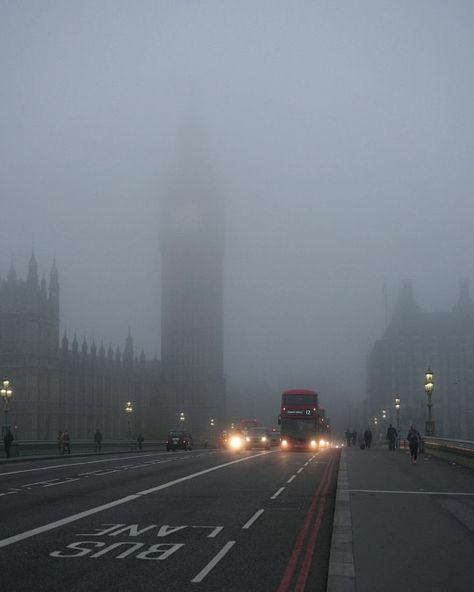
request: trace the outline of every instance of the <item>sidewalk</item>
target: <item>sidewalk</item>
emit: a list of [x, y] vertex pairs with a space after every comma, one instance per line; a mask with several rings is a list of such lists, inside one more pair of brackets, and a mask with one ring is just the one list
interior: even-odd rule
[[417, 465], [411, 464], [408, 453], [402, 450], [390, 452], [385, 448], [374, 448], [363, 451], [356, 447], [342, 451], [328, 585], [327, 592], [471, 592], [474, 588], [474, 471], [427, 455], [420, 455]]

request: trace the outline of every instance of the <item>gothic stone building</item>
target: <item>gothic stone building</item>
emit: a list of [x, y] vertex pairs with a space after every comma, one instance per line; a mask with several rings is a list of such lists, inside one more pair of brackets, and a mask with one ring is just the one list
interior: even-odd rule
[[463, 279], [458, 300], [450, 312], [437, 312], [429, 313], [422, 311], [414, 299], [412, 285], [409, 281], [404, 284], [397, 307], [383, 337], [376, 342], [368, 360], [366, 414], [367, 420], [372, 422], [374, 417], [381, 418], [382, 408], [388, 411], [390, 420], [395, 423], [394, 399], [397, 395], [401, 400], [400, 418], [402, 431], [406, 432], [412, 421], [424, 434], [424, 423], [427, 418], [427, 397], [424, 390], [425, 372], [429, 365], [434, 374], [433, 417], [436, 423], [436, 436], [474, 440], [474, 304], [469, 295], [469, 283]]
[[19, 440], [54, 439], [58, 430], [68, 429], [74, 439], [91, 439], [96, 429], [100, 429], [106, 439], [119, 439], [127, 437], [128, 427], [124, 412], [126, 401], [134, 401], [133, 426], [135, 433], [146, 430], [146, 420], [150, 397], [157, 395], [159, 387], [159, 361], [146, 361], [143, 352], [138, 360], [134, 357], [131, 333], [127, 337], [123, 356], [117, 346], [114, 354], [110, 345], [106, 353], [102, 343], [98, 349], [94, 342], [89, 346], [84, 339], [80, 348], [75, 335], [70, 348], [65, 334], [60, 345], [59, 332], [59, 283], [56, 265], [52, 266], [48, 287], [44, 278], [39, 283], [37, 262], [32, 254], [26, 281], [18, 279], [12, 265], [5, 281], [0, 279], [0, 375], [10, 379], [14, 390], [14, 397], [11, 404], [9, 424]]
[[[48, 284], [38, 278], [38, 266], [33, 254], [31, 258], [26, 281], [18, 279], [12, 265], [6, 279], [0, 281], [0, 376], [11, 378], [15, 394], [10, 413], [10, 424], [20, 439], [53, 439], [59, 429], [68, 429], [73, 439], [90, 439], [98, 427], [106, 439], [118, 439], [127, 437], [127, 420], [123, 409], [129, 399], [134, 405], [133, 421], [135, 434], [142, 430], [147, 438], [162, 437], [179, 423], [198, 437], [209, 438], [211, 418], [216, 427], [225, 421], [225, 384], [223, 368], [223, 261], [224, 251], [223, 208], [209, 170], [197, 151], [188, 153], [171, 174], [161, 205], [160, 245], [162, 261], [162, 362], [146, 360], [143, 353], [136, 360], [130, 332], [123, 353], [84, 342], [80, 347], [75, 335], [70, 348], [66, 335], [60, 344], [59, 290], [58, 271], [53, 264]], [[182, 412], [185, 422], [178, 421]]]

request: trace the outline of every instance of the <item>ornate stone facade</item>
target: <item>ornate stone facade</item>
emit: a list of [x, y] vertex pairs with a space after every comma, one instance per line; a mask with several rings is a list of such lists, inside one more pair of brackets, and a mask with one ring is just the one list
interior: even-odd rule
[[450, 312], [423, 312], [415, 301], [411, 283], [405, 282], [399, 301], [389, 325], [383, 337], [375, 343], [369, 358], [367, 372], [367, 390], [366, 413], [368, 421], [373, 422], [374, 417], [381, 418], [382, 408], [388, 411], [390, 421], [395, 422], [394, 397], [399, 396], [401, 400], [400, 418], [403, 431], [407, 430], [410, 423], [414, 422], [423, 434], [427, 415], [427, 397], [424, 390], [425, 372], [429, 365], [434, 374], [435, 388], [433, 394], [433, 417], [436, 423], [436, 436], [474, 440], [474, 304], [469, 295], [469, 285], [467, 280], [462, 280], [459, 299]]

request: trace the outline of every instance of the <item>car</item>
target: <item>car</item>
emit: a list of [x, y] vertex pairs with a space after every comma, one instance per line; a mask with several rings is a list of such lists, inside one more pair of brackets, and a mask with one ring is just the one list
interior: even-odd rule
[[178, 449], [187, 450], [192, 450], [193, 446], [193, 440], [191, 435], [189, 432], [182, 430], [170, 430], [168, 434], [166, 447], [167, 451], [174, 451]]
[[263, 427], [252, 427], [247, 430], [245, 438], [245, 445], [247, 449], [256, 448], [261, 448], [267, 450], [269, 450], [271, 446], [271, 433], [267, 428]]

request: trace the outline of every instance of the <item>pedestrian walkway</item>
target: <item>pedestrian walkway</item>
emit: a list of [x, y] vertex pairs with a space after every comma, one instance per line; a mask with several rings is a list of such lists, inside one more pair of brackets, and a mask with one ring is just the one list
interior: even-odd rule
[[381, 447], [364, 450], [354, 447], [343, 451], [340, 467], [332, 550], [329, 571], [328, 592], [451, 592], [471, 592], [474, 588], [474, 470], [426, 455], [420, 455], [417, 464], [411, 464], [408, 452], [403, 450], [391, 451]]

